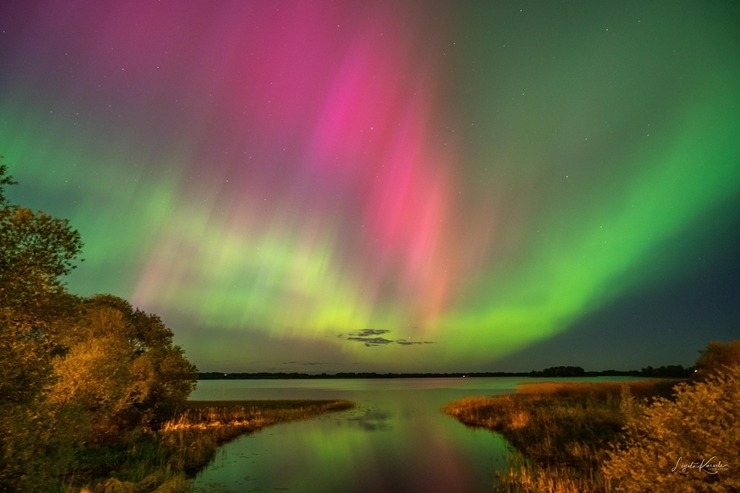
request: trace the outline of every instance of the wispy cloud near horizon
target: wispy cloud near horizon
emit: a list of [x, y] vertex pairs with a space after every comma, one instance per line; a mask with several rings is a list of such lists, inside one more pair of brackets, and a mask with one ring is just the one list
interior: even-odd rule
[[[411, 340], [406, 338], [390, 339], [381, 336], [390, 334], [391, 330], [381, 329], [372, 329], [368, 328], [347, 333], [346, 340], [356, 342], [364, 343], [365, 346], [370, 347], [380, 346], [392, 344], [396, 344], [404, 346], [434, 344], [434, 341], [419, 341]], [[340, 334], [338, 338], [343, 338], [345, 334]]]

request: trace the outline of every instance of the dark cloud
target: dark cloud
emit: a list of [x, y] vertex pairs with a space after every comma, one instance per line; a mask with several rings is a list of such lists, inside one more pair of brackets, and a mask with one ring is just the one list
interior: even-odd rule
[[322, 366], [328, 364], [325, 362], [318, 362], [310, 361], [306, 362], [296, 361], [287, 361], [289, 362], [285, 362], [281, 363], [284, 365], [305, 366]]
[[390, 344], [394, 342], [394, 341], [381, 337], [358, 337], [352, 336], [347, 338], [348, 340], [353, 341], [365, 343], [364, 344], [369, 347]]
[[405, 339], [399, 339], [395, 341], [397, 344], [404, 345], [418, 345], [433, 344], [436, 342], [432, 341], [412, 341]]
[[366, 337], [375, 335], [379, 335], [386, 334], [390, 332], [389, 330], [381, 329], [372, 329], [368, 328], [357, 331], [351, 332], [350, 335], [362, 337]]
[[[392, 344], [397, 344], [405, 346], [431, 344], [435, 343], [431, 341], [413, 341], [406, 339], [390, 339], [380, 336], [389, 334], [391, 330], [381, 329], [368, 329], [370, 328], [350, 332], [346, 335], [348, 340], [363, 343], [368, 347], [378, 346]], [[345, 336], [345, 334], [341, 334], [337, 337], [341, 338]]]

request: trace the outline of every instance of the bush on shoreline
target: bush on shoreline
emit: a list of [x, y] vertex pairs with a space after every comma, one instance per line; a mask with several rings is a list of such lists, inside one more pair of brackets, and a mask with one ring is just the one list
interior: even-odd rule
[[740, 369], [740, 365], [727, 367], [727, 371], [713, 373], [692, 384], [682, 383], [677, 386], [674, 400], [659, 398], [638, 417], [627, 420], [623, 439], [609, 452], [601, 468], [605, 476], [620, 492], [635, 493], [657, 489], [679, 493], [740, 491], [740, 471], [736, 465], [727, 462], [736, 459], [740, 446]]

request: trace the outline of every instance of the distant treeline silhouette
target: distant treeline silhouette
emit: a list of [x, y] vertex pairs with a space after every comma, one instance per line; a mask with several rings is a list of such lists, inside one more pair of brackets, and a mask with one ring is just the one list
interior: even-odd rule
[[498, 377], [550, 377], [554, 378], [569, 377], [629, 376], [636, 377], [677, 378], [685, 378], [693, 374], [693, 367], [686, 368], [681, 365], [669, 365], [655, 368], [649, 366], [640, 370], [617, 370], [587, 371], [577, 366], [559, 366], [525, 372], [454, 372], [450, 373], [430, 372], [399, 373], [355, 372], [321, 373], [279, 372], [201, 372], [197, 375], [199, 380], [227, 380], [250, 379], [361, 379], [406, 378], [465, 378]]

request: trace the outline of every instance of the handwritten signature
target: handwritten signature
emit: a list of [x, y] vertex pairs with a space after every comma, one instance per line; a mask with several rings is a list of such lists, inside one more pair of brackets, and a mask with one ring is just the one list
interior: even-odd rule
[[716, 458], [716, 456], [713, 456], [707, 459], [699, 460], [688, 462], [682, 457], [679, 457], [675, 465], [671, 470], [673, 472], [678, 472], [682, 474], [686, 474], [691, 470], [695, 469], [705, 473], [713, 475], [729, 468], [729, 465]]

